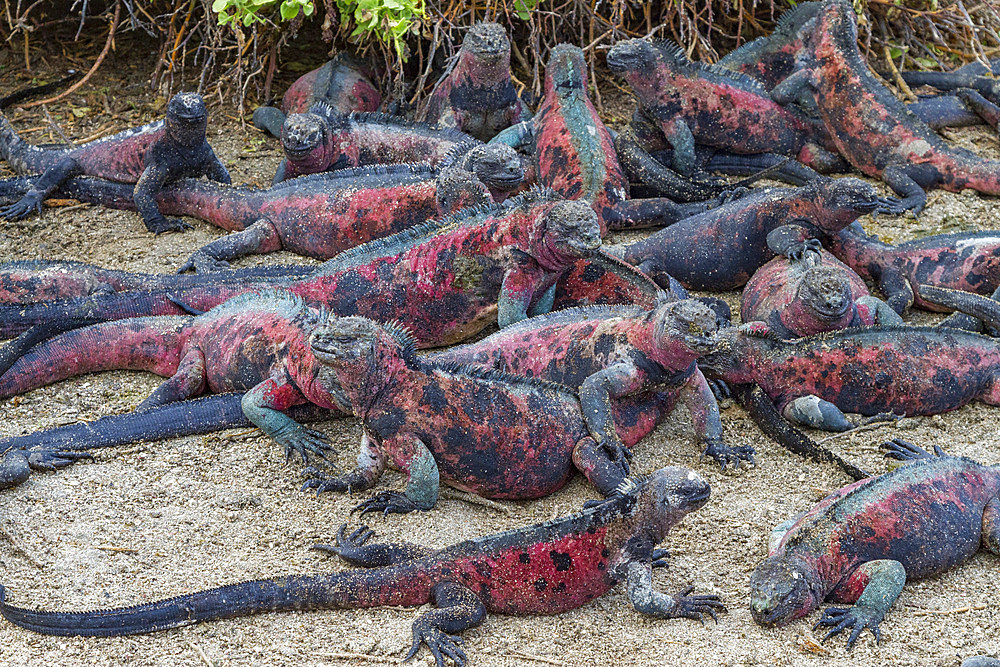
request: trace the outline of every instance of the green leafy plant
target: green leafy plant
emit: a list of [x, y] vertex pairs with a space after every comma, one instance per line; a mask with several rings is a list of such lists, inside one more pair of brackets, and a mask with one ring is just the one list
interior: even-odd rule
[[514, 0], [514, 10], [518, 17], [523, 21], [529, 20], [530, 16], [530, 12], [535, 10], [538, 4], [539, 0]]
[[279, 16], [284, 21], [289, 21], [302, 13], [308, 17], [314, 13], [315, 7], [312, 0], [213, 0], [212, 9], [218, 16], [218, 21], [220, 25], [240, 23], [245, 26], [249, 26], [255, 23], [265, 23], [269, 17], [261, 14], [269, 14], [275, 5], [279, 5]]
[[348, 39], [356, 43], [373, 36], [385, 44], [391, 44], [399, 58], [405, 61], [408, 54], [405, 38], [409, 32], [416, 31], [419, 26], [419, 20], [426, 17], [426, 9], [424, 0], [335, 0], [342, 25], [349, 26], [352, 22], [355, 26]]

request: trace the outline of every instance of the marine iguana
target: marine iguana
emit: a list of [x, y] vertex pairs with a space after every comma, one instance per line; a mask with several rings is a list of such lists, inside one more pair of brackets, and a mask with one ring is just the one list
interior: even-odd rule
[[890, 200], [879, 198], [874, 188], [858, 179], [848, 178], [836, 179], [822, 178], [800, 188], [769, 188], [757, 189], [740, 198], [656, 232], [645, 239], [623, 246], [612, 246], [607, 251], [636, 266], [666, 289], [670, 276], [691, 289], [727, 290], [742, 286], [757, 269], [775, 255], [766, 244], [767, 235], [776, 228], [793, 222], [808, 229], [818, 228], [836, 232], [863, 215], [892, 204]]
[[83, 373], [117, 369], [148, 371], [169, 378], [138, 406], [139, 410], [184, 400], [202, 393], [246, 392], [241, 404], [246, 417], [284, 448], [288, 456], [297, 451], [305, 461], [307, 451], [323, 454], [330, 449], [324, 435], [301, 426], [282, 412], [290, 407], [308, 402], [338, 413], [350, 411], [344, 394], [333, 384], [320, 382], [322, 367], [314, 358], [307, 343], [310, 334], [327, 319], [326, 313], [307, 307], [301, 298], [285, 292], [267, 290], [236, 297], [198, 317], [167, 316], [138, 318], [98, 324], [66, 332], [34, 347], [0, 376], [0, 400]]
[[852, 270], [816, 244], [799, 250], [800, 242], [786, 234], [787, 226], [778, 228], [768, 235], [768, 247], [779, 256], [757, 270], [746, 284], [741, 295], [741, 318], [743, 322], [764, 321], [777, 336], [793, 338], [851, 327], [881, 325], [904, 325], [901, 317], [884, 302], [871, 295], [864, 281]]
[[890, 456], [909, 462], [891, 472], [856, 482], [831, 494], [809, 510], [777, 526], [771, 532], [767, 558], [751, 573], [751, 615], [760, 626], [784, 625], [811, 612], [826, 601], [849, 604], [853, 606], [827, 608], [815, 627], [831, 627], [824, 639], [850, 629], [847, 646], [850, 650], [866, 627], [880, 641], [880, 623], [908, 581], [938, 574], [968, 561], [981, 547], [1000, 555], [1000, 477], [995, 466], [985, 466], [966, 458], [947, 456], [936, 446], [934, 456], [905, 441], [892, 441], [884, 445]]
[[135, 184], [130, 197], [148, 230], [155, 233], [183, 230], [187, 225], [179, 220], [166, 218], [157, 207], [156, 197], [164, 185], [183, 177], [207, 176], [211, 180], [226, 184], [231, 182], [230, 176], [206, 140], [207, 112], [201, 96], [194, 93], [178, 93], [168, 102], [165, 119], [72, 148], [44, 149], [29, 145], [17, 135], [5, 117], [0, 112], [0, 156], [19, 174], [41, 173], [20, 201], [0, 209], [0, 217], [19, 219], [34, 211], [40, 211], [42, 202], [70, 177], [80, 175], [98, 176], [115, 182]]
[[498, 147], [483, 151], [481, 142], [453, 128], [441, 128], [382, 114], [339, 114], [322, 105], [315, 105], [310, 113], [289, 115], [283, 126], [281, 137], [285, 156], [272, 181], [276, 183], [301, 175], [343, 168], [385, 163], [427, 163], [433, 167], [446, 166], [454, 161], [458, 155], [472, 152], [476, 164], [465, 167], [475, 172], [492, 189], [498, 192], [507, 192], [519, 187], [524, 177], [524, 170], [515, 152]]
[[[585, 203], [561, 200], [552, 193], [535, 189], [500, 205], [468, 209], [341, 253], [308, 275], [280, 286], [303, 297], [309, 305], [324, 306], [337, 315], [360, 315], [386, 322], [399, 319], [416, 332], [422, 345], [433, 347], [454, 343], [472, 335], [496, 320], [505, 325], [550, 310], [556, 281], [576, 259], [594, 254], [602, 246], [596, 214]], [[150, 315], [183, 314], [189, 311], [177, 305], [178, 301], [203, 312], [238, 294], [258, 289], [261, 283], [246, 281], [177, 289], [170, 288], [137, 293], [110, 294], [23, 306], [0, 305], [0, 335], [16, 335], [33, 325], [82, 315], [101, 321]]]
[[466, 34], [453, 69], [439, 80], [429, 98], [421, 119], [426, 122], [456, 128], [482, 141], [487, 141], [505, 128], [531, 118], [530, 110], [518, 96], [511, 81], [510, 62], [510, 42], [503, 27], [496, 23], [476, 23]]
[[666, 198], [629, 200], [629, 182], [617, 159], [611, 134], [601, 120], [587, 93], [587, 66], [582, 49], [568, 44], [559, 44], [551, 49], [545, 72], [544, 97], [533, 119], [506, 129], [491, 140], [490, 145], [505, 144], [529, 153], [537, 170], [538, 182], [570, 199], [581, 199], [590, 203], [598, 214], [603, 230], [665, 225], [707, 210], [708, 203], [678, 204]]
[[863, 278], [873, 281], [885, 295], [887, 303], [899, 314], [912, 305], [927, 310], [937, 311], [948, 310], [920, 297], [917, 285], [922, 284], [974, 292], [986, 296], [1000, 285], [1000, 233], [994, 231], [960, 232], [930, 236], [894, 245], [881, 242], [877, 236], [868, 235], [859, 223], [853, 223], [837, 233], [821, 236], [824, 246]]
[[342, 113], [377, 111], [382, 101], [381, 91], [374, 82], [380, 75], [371, 64], [347, 52], [341, 52], [321, 66], [299, 77], [285, 92], [280, 109], [272, 106], [262, 106], [253, 111], [253, 125], [277, 138], [281, 136], [282, 126], [287, 115], [306, 112], [315, 104], [321, 102]]
[[462, 542], [440, 550], [404, 543], [368, 544], [373, 532], [363, 526], [349, 534], [344, 526], [338, 532], [337, 545], [319, 547], [337, 554], [352, 564], [370, 568], [322, 575], [289, 575], [234, 584], [131, 607], [75, 613], [37, 611], [15, 607], [6, 601], [6, 591], [0, 586], [0, 614], [18, 626], [45, 634], [105, 636], [140, 634], [199, 622], [268, 612], [435, 603], [436, 608], [421, 614], [413, 624], [413, 644], [405, 659], [413, 658], [422, 644], [428, 647], [438, 667], [443, 667], [446, 656], [458, 667], [468, 664], [458, 633], [481, 623], [488, 612], [519, 615], [560, 613], [583, 605], [624, 582], [628, 596], [637, 611], [656, 618], [713, 618], [725, 608], [716, 595], [691, 595], [692, 587], [672, 596], [654, 590], [651, 573], [655, 547], [684, 516], [704, 506], [711, 491], [706, 481], [684, 468], [662, 468], [649, 477], [627, 485], [606, 501], [567, 517]]
[[674, 167], [682, 174], [691, 173], [695, 166], [694, 144], [708, 145], [736, 153], [754, 154], [771, 153], [790, 156], [820, 172], [842, 170], [842, 161], [831, 151], [836, 149], [821, 124], [776, 103], [765, 88], [751, 78], [720, 68], [690, 61], [677, 45], [634, 39], [617, 43], [607, 54], [608, 67], [627, 81], [635, 94], [642, 114], [663, 133], [673, 150]]
[[[285, 250], [320, 259], [329, 259], [343, 250], [395, 233], [466, 206], [491, 203], [490, 193], [474, 174], [452, 169], [438, 174], [425, 165], [380, 165], [307, 176], [266, 189], [227, 185], [198, 180], [181, 180], [162, 189], [156, 198], [160, 209], [172, 214], [193, 216], [235, 233], [217, 240], [196, 251], [179, 270], [215, 271], [227, 267], [228, 261], [247, 255]], [[102, 179], [74, 178], [61, 185], [60, 192], [66, 196], [115, 208], [132, 208], [129, 186]], [[0, 182], [0, 192], [14, 190], [24, 182]]]
[[971, 188], [986, 194], [1000, 195], [1000, 162], [987, 160], [969, 151], [950, 146], [938, 135], [907, 111], [904, 105], [871, 75], [857, 47], [857, 29], [855, 13], [849, 2], [829, 0], [818, 14], [805, 48], [799, 55], [798, 70], [772, 91], [772, 97], [779, 102], [795, 101], [803, 91], [809, 91], [816, 100], [816, 108], [840, 154], [856, 168], [870, 176], [879, 177], [903, 198], [902, 206], [919, 214], [926, 203], [925, 188], [937, 187], [952, 191]]
[[719, 378], [732, 385], [755, 383], [761, 387], [788, 421], [839, 432], [853, 428], [843, 412], [877, 416], [887, 414], [908, 416], [941, 414], [976, 400], [1000, 406], [1000, 344], [995, 339], [961, 330], [919, 326], [861, 328], [842, 330], [786, 341], [762, 322], [751, 322], [721, 333], [719, 350], [703, 357], [698, 364], [708, 378]]
[[[618, 432], [628, 425], [639, 432], [630, 439], [638, 440], [652, 430], [659, 418], [669, 413], [679, 399], [688, 409], [698, 441], [705, 446], [702, 456], [710, 456], [723, 468], [745, 461], [753, 462], [754, 450], [749, 446], [732, 447], [724, 443], [717, 401], [695, 362], [703, 354], [711, 351], [718, 326], [716, 314], [702, 303], [691, 299], [663, 303], [651, 311], [633, 306], [589, 306], [558, 311], [521, 321], [477, 342], [455, 347], [430, 357], [436, 363], [447, 362], [491, 368], [516, 375], [556, 382], [579, 393], [582, 412], [592, 437], [600, 444], [606, 441], [621, 442]], [[647, 411], [650, 418], [624, 425], [616, 406], [628, 400], [656, 405], [656, 409]]]

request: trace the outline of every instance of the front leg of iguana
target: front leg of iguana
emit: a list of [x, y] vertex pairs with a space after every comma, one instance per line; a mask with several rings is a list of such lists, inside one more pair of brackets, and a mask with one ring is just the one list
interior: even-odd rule
[[336, 476], [329, 476], [322, 473], [317, 468], [310, 467], [303, 471], [309, 477], [300, 490], [315, 489], [317, 494], [329, 491], [348, 493], [358, 490], [366, 490], [372, 487], [384, 471], [386, 466], [386, 459], [385, 452], [375, 439], [365, 432], [362, 438], [355, 469], [348, 473]]
[[614, 137], [614, 144], [620, 163], [630, 177], [647, 185], [661, 195], [675, 201], [690, 202], [700, 202], [716, 196], [728, 189], [728, 183], [723, 179], [712, 177], [697, 181], [686, 178], [656, 160], [640, 144], [631, 131], [627, 130]]
[[786, 78], [772, 89], [770, 94], [772, 99], [778, 104], [785, 105], [797, 103], [802, 95], [811, 92], [811, 88], [815, 85], [815, 79], [814, 72], [808, 68], [803, 68], [795, 72]]
[[285, 379], [269, 378], [254, 387], [244, 395], [241, 405], [245, 416], [265, 433], [285, 449], [286, 460], [290, 459], [293, 452], [298, 452], [305, 464], [307, 460], [307, 452], [312, 452], [325, 458], [325, 453], [332, 450], [325, 435], [317, 431], [306, 428], [282, 412], [293, 406], [306, 402], [300, 391]]
[[755, 465], [755, 450], [751, 445], [732, 446], [725, 443], [718, 405], [715, 395], [701, 371], [697, 369], [680, 390], [679, 399], [687, 408], [692, 419], [695, 432], [699, 439], [705, 446], [702, 457], [708, 456], [717, 462], [723, 470], [730, 464], [737, 468], [742, 460]]
[[162, 188], [168, 177], [168, 170], [154, 162], [147, 165], [142, 174], [136, 183], [133, 194], [133, 201], [148, 231], [158, 234], [170, 231], [181, 231], [192, 227], [179, 219], [170, 219], [166, 217], [159, 211], [155, 198]]
[[849, 591], [864, 587], [854, 606], [846, 608], [827, 608], [813, 629], [823, 626], [832, 626], [828, 633], [823, 637], [823, 641], [851, 627], [851, 633], [846, 644], [849, 651], [865, 628], [871, 629], [877, 644], [880, 640], [880, 623], [901, 592], [906, 580], [906, 573], [902, 563], [894, 560], [873, 560], [860, 565], [838, 588]]
[[39, 177], [34, 182], [29, 190], [16, 202], [0, 209], [0, 218], [5, 218], [9, 220], [19, 220], [34, 212], [41, 212], [42, 202], [48, 197], [66, 180], [83, 172], [75, 158], [65, 157], [56, 164], [50, 167]]
[[909, 280], [901, 271], [892, 267], [881, 267], [875, 277], [882, 292], [886, 297], [886, 302], [891, 309], [901, 315], [913, 304], [915, 295]]
[[334, 553], [352, 565], [369, 568], [390, 566], [426, 557], [436, 552], [433, 548], [410, 543], [367, 543], [375, 534], [368, 526], [364, 525], [347, 535], [347, 524], [342, 524], [337, 533], [335, 545], [317, 544], [312, 548]]
[[231, 260], [253, 254], [265, 254], [282, 250], [282, 244], [279, 232], [268, 219], [260, 219], [245, 229], [229, 234], [206, 245], [194, 252], [176, 272], [181, 273], [193, 268], [197, 273], [208, 273], [227, 269]]
[[174, 374], [168, 379], [159, 385], [156, 390], [138, 406], [137, 410], [144, 410], [153, 407], [187, 399], [202, 393], [206, 386], [205, 358], [200, 349], [192, 348], [185, 352]]
[[638, 612], [658, 618], [690, 618], [703, 623], [706, 615], [717, 621], [717, 613], [725, 611], [725, 607], [717, 595], [689, 595], [693, 590], [693, 586], [676, 595], [667, 595], [654, 590], [652, 583], [652, 568], [649, 562], [632, 561], [627, 564], [626, 575], [627, 594], [634, 607]]
[[769, 249], [777, 255], [796, 261], [801, 260], [812, 254], [812, 259], [817, 259], [822, 249], [822, 245], [820, 241], [814, 238], [810, 230], [803, 226], [796, 224], [788, 224], [777, 227], [766, 235], [766, 243]]
[[436, 667], [444, 667], [444, 658], [448, 657], [457, 667], [464, 667], [467, 663], [467, 658], [461, 647], [463, 641], [457, 633], [478, 625], [486, 618], [486, 608], [481, 599], [470, 589], [456, 582], [441, 582], [432, 587], [431, 598], [437, 608], [421, 615], [412, 625], [413, 643], [411, 649], [403, 659], [404, 662], [414, 657], [422, 644], [426, 645], [431, 652], [435, 660]]
[[695, 152], [695, 140], [692, 132], [686, 122], [680, 118], [662, 126], [667, 140], [673, 148], [673, 166], [676, 171], [685, 176], [690, 176], [695, 170], [697, 163]]
[[422, 440], [416, 434], [403, 432], [383, 441], [383, 446], [399, 467], [409, 475], [405, 492], [384, 491], [354, 507], [362, 513], [382, 511], [384, 516], [390, 513], [406, 513], [419, 510], [424, 511], [432, 509], [437, 501], [440, 487], [439, 470], [433, 455]]
[[[550, 286], [544, 284], [545, 272], [532, 258], [525, 254], [515, 250], [516, 256], [516, 265], [507, 271], [502, 281], [497, 310], [498, 327], [502, 328], [527, 318], [529, 309], [539, 289], [544, 288], [538, 301], [540, 302]], [[545, 305], [539, 302], [539, 306], [533, 310], [533, 314], [543, 314], [549, 310], [541, 311], [540, 307]]]
[[215, 153], [209, 149], [210, 154], [206, 162], [204, 170], [206, 177], [210, 180], [229, 185], [231, 184], [231, 176], [226, 168]]
[[627, 475], [629, 471], [628, 461], [631, 457], [631, 453], [621, 440], [615, 426], [613, 416], [612, 399], [621, 398], [641, 390], [646, 377], [631, 361], [623, 361], [603, 369], [585, 379], [579, 390], [579, 397], [582, 413], [591, 436], [611, 460], [621, 466]]
[[905, 323], [899, 314], [893, 309], [883, 300], [873, 296], [868, 295], [860, 297], [856, 300], [856, 304], [867, 309], [875, 325], [880, 326], [905, 326]]
[[829, 431], [840, 432], [851, 430], [854, 426], [836, 405], [814, 395], [809, 395], [796, 398], [788, 402], [781, 410], [782, 415], [790, 422]]
[[882, 179], [901, 199], [895, 210], [885, 211], [891, 214], [901, 214], [910, 209], [914, 216], [918, 216], [926, 205], [928, 199], [925, 191], [911, 173], [920, 166], [902, 165], [889, 165], [883, 170]]
[[529, 120], [508, 127], [492, 138], [488, 143], [491, 144], [505, 144], [520, 152], [530, 154], [534, 154], [535, 136], [535, 130], [533, 121]]

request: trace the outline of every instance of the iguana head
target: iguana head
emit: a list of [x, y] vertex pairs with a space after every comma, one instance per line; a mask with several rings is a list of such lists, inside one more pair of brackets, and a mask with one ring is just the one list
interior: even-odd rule
[[553, 91], [557, 94], [574, 94], [585, 89], [587, 84], [587, 70], [586, 61], [582, 49], [570, 44], [559, 44], [551, 49], [545, 72], [545, 92]]
[[830, 178], [819, 179], [809, 186], [816, 188], [818, 219], [809, 221], [830, 232], [837, 232], [861, 216], [872, 212], [879, 208], [880, 204], [878, 193], [873, 186], [859, 179], [851, 177], [834, 179]]
[[640, 39], [630, 39], [616, 44], [609, 50], [606, 58], [609, 68], [627, 81], [639, 100], [641, 107], [651, 106], [669, 87], [667, 81], [672, 77], [677, 65], [681, 63], [678, 59], [678, 55], [667, 46]]
[[481, 62], [491, 64], [497, 64], [503, 61], [509, 61], [511, 46], [505, 30], [500, 24], [491, 22], [476, 23], [466, 34], [462, 44], [461, 50]]
[[436, 181], [436, 198], [439, 214], [444, 216], [466, 207], [487, 205], [493, 202], [490, 192], [475, 174], [457, 167], [451, 167], [438, 174]]
[[655, 65], [659, 55], [657, 47], [651, 41], [639, 39], [630, 39], [616, 43], [608, 52], [606, 56], [607, 65], [614, 73], [627, 78], [628, 73], [641, 71]]
[[685, 349], [690, 352], [690, 358], [685, 358], [684, 367], [696, 358], [715, 349], [718, 342], [718, 317], [712, 309], [695, 299], [685, 299], [660, 305], [654, 312], [655, 335], [659, 345], [667, 348], [679, 343]]
[[747, 358], [751, 348], [750, 336], [745, 333], [745, 327], [727, 327], [718, 332], [716, 348], [698, 359], [698, 367], [709, 377], [721, 379], [732, 384], [743, 384], [753, 380], [752, 369], [748, 367]]
[[529, 253], [543, 264], [551, 264], [553, 268], [566, 266], [566, 261], [589, 256], [601, 247], [602, 242], [600, 224], [596, 213], [589, 205], [582, 201], [563, 201], [556, 204], [541, 218], [535, 236], [537, 240]]
[[289, 114], [282, 125], [281, 137], [282, 146], [286, 159], [301, 173], [314, 173], [325, 171], [331, 164], [333, 157], [332, 147], [328, 144], [329, 130], [327, 122], [323, 117], [313, 113]]
[[853, 304], [851, 284], [844, 272], [833, 267], [820, 265], [810, 267], [803, 276], [796, 291], [796, 299], [808, 313], [820, 321], [835, 322], [845, 317]]
[[465, 169], [475, 173], [479, 180], [489, 188], [501, 192], [509, 192], [520, 186], [524, 176], [524, 169], [520, 157], [513, 148], [505, 144], [477, 144], [463, 157], [462, 164]]
[[168, 103], [165, 118], [166, 131], [174, 141], [184, 144], [191, 144], [204, 140], [206, 130], [208, 113], [202, 97], [198, 93], [182, 92], [173, 96]]
[[335, 372], [354, 409], [355, 414], [359, 414], [378, 392], [378, 388], [388, 382], [395, 370], [405, 363], [405, 357], [410, 353], [412, 344], [401, 340], [393, 334], [391, 327], [384, 327], [373, 321], [362, 317], [331, 317], [312, 333], [309, 340], [310, 347], [317, 360]]
[[779, 554], [766, 559], [755, 569], [750, 578], [751, 596], [751, 613], [755, 622], [762, 626], [783, 625], [804, 616], [817, 607], [822, 599], [813, 591], [807, 569], [799, 560], [791, 558], [784, 554]]
[[671, 528], [675, 525], [688, 513], [699, 509], [707, 503], [711, 492], [710, 486], [701, 476], [689, 469], [678, 467], [664, 467], [654, 472], [648, 477], [637, 482], [638, 488], [635, 492], [637, 502], [633, 514], [635, 526], [644, 531], [649, 531], [652, 543], [657, 544], [662, 541]]

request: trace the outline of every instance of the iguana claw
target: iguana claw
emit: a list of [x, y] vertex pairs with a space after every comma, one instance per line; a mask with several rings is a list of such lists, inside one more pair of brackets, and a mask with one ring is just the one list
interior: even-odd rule
[[755, 466], [755, 449], [748, 445], [732, 447], [718, 440], [707, 441], [705, 449], [702, 453], [701, 458], [703, 459], [707, 456], [715, 460], [720, 466], [722, 470], [726, 469], [728, 464], [732, 464], [734, 468], [738, 468], [741, 461], [745, 461]]
[[29, 193], [16, 202], [10, 205], [0, 209], [0, 217], [12, 221], [23, 219], [33, 212], [41, 213], [42, 207], [42, 197]]
[[351, 511], [359, 511], [361, 515], [371, 512], [376, 512], [381, 511], [385, 517], [390, 513], [406, 513], [423, 509], [401, 493], [393, 491], [383, 491], [369, 499], [355, 506]]
[[704, 615], [710, 615], [716, 623], [718, 622], [717, 613], [726, 611], [726, 607], [717, 595], [690, 595], [695, 587], [691, 586], [673, 597], [678, 606], [676, 616], [697, 620], [704, 625]]
[[433, 626], [415, 623], [413, 629], [413, 646], [403, 659], [404, 663], [415, 656], [421, 644], [426, 644], [435, 659], [436, 667], [444, 667], [444, 656], [448, 657], [458, 667], [464, 667], [467, 663], [467, 657], [461, 647], [463, 640], [460, 636], [447, 634]]
[[850, 627], [852, 630], [847, 642], [847, 649], [851, 650], [865, 628], [870, 629], [878, 645], [880, 641], [880, 631], [879, 624], [881, 619], [866, 609], [855, 606], [847, 608], [827, 608], [823, 615], [813, 628], [814, 630], [822, 626], [833, 626], [822, 639], [822, 642]]

